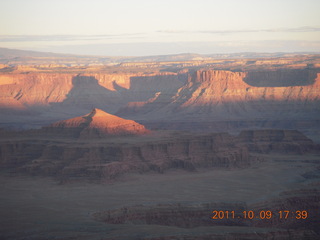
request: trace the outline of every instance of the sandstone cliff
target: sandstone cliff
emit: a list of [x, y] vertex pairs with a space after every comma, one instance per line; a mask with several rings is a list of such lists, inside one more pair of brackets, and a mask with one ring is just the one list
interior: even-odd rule
[[[122, 116], [131, 116], [151, 122], [158, 122], [158, 126], [169, 120], [174, 120], [173, 125], [176, 122], [199, 122], [203, 123], [213, 121], [229, 121], [231, 125], [236, 125], [231, 121], [244, 121], [240, 124], [246, 125], [246, 121], [264, 121], [264, 123], [260, 122], [258, 127], [266, 125], [268, 121], [277, 121], [276, 126], [283, 127], [287, 124], [293, 124], [293, 127], [299, 126], [301, 121], [313, 121], [317, 120], [319, 115], [320, 87], [320, 74], [313, 70], [282, 70], [267, 72], [237, 72], [210, 70], [199, 70], [194, 72], [190, 72], [184, 85], [177, 89], [175, 94], [171, 95], [164, 95], [160, 91], [151, 98], [143, 102], [134, 102], [128, 103], [126, 107], [119, 109], [118, 114]], [[246, 81], [253, 83], [257, 86], [249, 85]]]
[[[227, 134], [197, 135], [196, 136], [185, 134], [174, 134], [162, 137], [157, 136], [122, 138], [107, 138], [94, 140], [86, 138], [81, 138], [77, 140], [73, 138], [59, 137], [55, 134], [43, 129], [14, 136], [9, 140], [3, 135], [0, 146], [0, 164], [7, 167], [17, 169], [35, 174], [44, 175], [50, 175], [68, 178], [78, 177], [100, 179], [113, 179], [126, 173], [131, 172], [139, 172], [141, 173], [151, 171], [161, 173], [169, 169], [183, 169], [189, 171], [193, 171], [200, 167], [213, 168], [238, 168], [249, 166], [254, 159], [249, 153], [245, 146], [238, 146], [235, 138]], [[67, 124], [73, 124], [72, 121]]]
[[[160, 72], [148, 73], [136, 72], [100, 73], [90, 72], [78, 74], [76, 70], [63, 73], [57, 72], [1, 73], [0, 78], [0, 108], [5, 109], [24, 109], [27, 113], [33, 109], [41, 109], [40, 113], [31, 113], [28, 117], [22, 116], [21, 121], [30, 123], [41, 122], [48, 123], [60, 118], [70, 118], [84, 114], [95, 107], [126, 118], [137, 120], [142, 120], [159, 128], [161, 123], [190, 122], [188, 128], [192, 130], [192, 122], [206, 122], [229, 121], [232, 126], [232, 121], [238, 121], [240, 125], [250, 121], [262, 128], [269, 121], [277, 121], [273, 127], [283, 127], [287, 124], [293, 124], [294, 127], [305, 124], [309, 127], [319, 120], [320, 82], [320, 75], [317, 69], [283, 69], [279, 70], [240, 72], [204, 69], [205, 70], [186, 70], [175, 73], [171, 72]], [[3, 118], [2, 122], [10, 122], [12, 117], [0, 116]], [[193, 129], [197, 129], [196, 124]]]
[[[283, 112], [288, 116], [306, 111], [310, 111], [310, 117], [314, 117], [318, 110], [320, 95], [320, 75], [315, 72], [311, 71], [304, 73], [306, 79], [300, 80], [300, 76], [304, 74], [297, 75], [297, 79], [293, 79], [285, 83], [289, 86], [283, 87], [255, 87], [248, 84], [243, 80], [249, 76], [258, 82], [260, 81], [265, 82], [266, 85], [278, 78], [283, 78], [282, 75], [287, 74], [293, 77], [292, 70], [285, 71], [278, 71], [267, 74], [263, 73], [248, 73], [208, 70], [199, 70], [189, 77], [188, 83], [179, 89], [172, 102], [181, 113], [194, 111], [201, 114], [213, 115], [213, 117], [224, 118], [230, 117], [234, 119], [247, 118], [257, 114], [262, 118], [270, 118], [273, 114], [277, 113], [277, 117], [284, 115]], [[299, 79], [302, 83], [305, 80], [304, 86], [290, 86], [295, 84]]]
[[[9, 135], [6, 131], [1, 137], [0, 146], [0, 166], [17, 169], [39, 175], [50, 175], [68, 178], [76, 177], [100, 179], [113, 179], [130, 172], [138, 172], [142, 173], [150, 171], [161, 173], [169, 169], [183, 169], [187, 171], [193, 171], [199, 168], [241, 168], [250, 166], [257, 158], [250, 155], [249, 151], [264, 153], [275, 151], [283, 153], [297, 153], [301, 154], [312, 151], [319, 151], [319, 146], [315, 145], [312, 141], [296, 131], [273, 130], [265, 131], [252, 131], [242, 132], [237, 138], [225, 133], [197, 135], [176, 132], [163, 136], [155, 134], [151, 135], [126, 137], [107, 137], [111, 135], [98, 135], [94, 132], [94, 139], [88, 132], [74, 134], [64, 133], [66, 125], [78, 128], [79, 124], [86, 124], [87, 119], [80, 117], [55, 124], [55, 128], [29, 131]], [[99, 123], [99, 119], [93, 119], [94, 124]], [[62, 132], [58, 130], [62, 126]], [[102, 117], [106, 115], [101, 112]]]
[[23, 74], [21, 73], [1, 74], [0, 81], [0, 107], [15, 108], [8, 103], [8, 99], [10, 101], [16, 100], [22, 105], [28, 107], [36, 106], [47, 105], [51, 102], [61, 102], [65, 100], [67, 95], [72, 89], [72, 75], [68, 74], [50, 73], [43, 73], [35, 72], [31, 73], [27, 73]]

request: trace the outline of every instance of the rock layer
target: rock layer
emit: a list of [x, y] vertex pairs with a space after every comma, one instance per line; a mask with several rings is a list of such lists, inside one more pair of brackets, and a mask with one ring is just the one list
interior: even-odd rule
[[[139, 119], [154, 125], [158, 122], [190, 122], [190, 130], [193, 122], [212, 121], [258, 121], [261, 128], [260, 121], [279, 121], [294, 122], [307, 121], [313, 122], [319, 120], [320, 84], [320, 72], [315, 68], [313, 69], [298, 69], [264, 70], [244, 72], [235, 72], [220, 70], [205, 69], [201, 70], [187, 70], [175, 72], [131, 73], [126, 71], [115, 73], [99, 73], [91, 72], [78, 74], [71, 71], [69, 73], [17, 72], [0, 74], [0, 108], [5, 109], [23, 109], [27, 112], [33, 109], [41, 109], [41, 114], [34, 114], [27, 117], [23, 116], [23, 121], [50, 121], [57, 118], [68, 118], [81, 115], [96, 107], [114, 114], [131, 119]], [[4, 121], [10, 122], [11, 117], [1, 116]]]
[[195, 135], [182, 134], [175, 133], [164, 137], [150, 136], [134, 136], [122, 138], [120, 137], [110, 137], [97, 139], [83, 138], [75, 139], [74, 137], [62, 138], [43, 130], [39, 130], [26, 133], [10, 140], [2, 139], [0, 147], [1, 158], [0, 164], [9, 168], [19, 169], [33, 174], [58, 176], [67, 178], [80, 177], [87, 179], [113, 179], [130, 172], [139, 172], [141, 173], [151, 171], [161, 173], [169, 169], [183, 169], [187, 171], [193, 171], [200, 167], [213, 168], [240, 168], [249, 166], [255, 158], [250, 156], [246, 146], [238, 146], [235, 138], [227, 134]]
[[[267, 131], [243, 132], [237, 138], [225, 133], [197, 135], [175, 132], [162, 136], [155, 133], [151, 135], [126, 137], [105, 135], [98, 138], [90, 138], [90, 134], [79, 134], [78, 138], [73, 135], [60, 135], [58, 128], [51, 128], [52, 132], [46, 129], [27, 131], [23, 133], [13, 133], [3, 132], [0, 143], [0, 166], [12, 168], [34, 174], [55, 176], [65, 178], [79, 177], [84, 179], [109, 180], [114, 179], [128, 173], [137, 172], [142, 173], [151, 171], [161, 173], [170, 169], [182, 169], [188, 171], [194, 171], [200, 168], [244, 168], [250, 166], [252, 162], [259, 159], [250, 155], [249, 150], [261, 153], [267, 153], [274, 151], [285, 153], [292, 152], [301, 154], [312, 151], [319, 151], [319, 147], [303, 135], [294, 131], [274, 130]], [[73, 126], [76, 120], [77, 127], [79, 123], [79, 118], [74, 120], [60, 123]]]
[[263, 130], [249, 130], [243, 131], [239, 134], [238, 138], [240, 142], [246, 145], [250, 151], [262, 153], [279, 152], [285, 153], [302, 154], [309, 151], [315, 150], [319, 148], [319, 146], [315, 145], [312, 141], [297, 130], [286, 130], [268, 129]]

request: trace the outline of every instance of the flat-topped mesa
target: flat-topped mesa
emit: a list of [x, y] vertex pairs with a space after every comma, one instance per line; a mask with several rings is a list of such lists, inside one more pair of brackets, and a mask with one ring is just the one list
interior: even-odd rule
[[212, 83], [221, 82], [225, 82], [223, 83], [227, 85], [224, 87], [233, 87], [233, 85], [236, 85], [236, 87], [245, 87], [243, 88], [250, 87], [243, 80], [244, 77], [246, 77], [246, 73], [242, 72], [234, 72], [222, 70], [212, 70], [206, 69], [208, 70], [200, 70], [196, 71], [192, 77], [192, 81], [197, 82], [214, 82]]
[[105, 112], [99, 109], [95, 108], [88, 114], [83, 116], [77, 117], [70, 119], [61, 121], [54, 123], [45, 129], [53, 129], [66, 131], [70, 133], [71, 135], [81, 137], [101, 137], [111, 135], [115, 136], [124, 135], [138, 135], [145, 134], [149, 132], [144, 126], [132, 120], [127, 120]]
[[[182, 108], [193, 107], [206, 107], [207, 112], [214, 112], [217, 116], [217, 104], [226, 104], [235, 103], [231, 108], [225, 107], [222, 111], [226, 111], [230, 114], [236, 113], [237, 117], [239, 110], [245, 110], [266, 109], [265, 112], [280, 111], [290, 108], [291, 109], [292, 101], [306, 102], [312, 106], [315, 102], [320, 100], [319, 94], [320, 84], [320, 73], [316, 72], [319, 70], [302, 70], [298, 71], [288, 70], [268, 72], [259, 72], [254, 73], [244, 72], [235, 72], [220, 70], [203, 69], [196, 71], [189, 75], [188, 83], [182, 87], [174, 98], [176, 102], [183, 102]], [[296, 104], [293, 108], [302, 111], [307, 108]], [[269, 105], [270, 101], [274, 101], [281, 102], [281, 105]], [[295, 73], [303, 79], [301, 81], [299, 77], [293, 78]], [[249, 85], [246, 81], [250, 82], [254, 85]], [[245, 103], [246, 105], [239, 105], [239, 103]], [[278, 84], [275, 80], [280, 79]]]

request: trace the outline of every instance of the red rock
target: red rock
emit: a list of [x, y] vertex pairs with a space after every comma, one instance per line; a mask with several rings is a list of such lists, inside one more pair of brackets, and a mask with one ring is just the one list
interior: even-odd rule
[[57, 122], [48, 127], [54, 129], [58, 128], [67, 131], [70, 129], [79, 131], [79, 137], [98, 137], [110, 135], [136, 135], [145, 134], [149, 132], [144, 126], [132, 120], [127, 120], [105, 112], [96, 108], [91, 111], [93, 112], [83, 116]]

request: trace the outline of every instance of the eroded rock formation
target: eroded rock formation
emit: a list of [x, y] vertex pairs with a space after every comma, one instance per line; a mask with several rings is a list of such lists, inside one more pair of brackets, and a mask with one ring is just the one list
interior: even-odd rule
[[287, 153], [302, 154], [309, 151], [320, 149], [317, 145], [313, 144], [312, 140], [308, 138], [298, 131], [296, 130], [287, 130], [267, 129], [262, 130], [249, 130], [243, 131], [239, 134], [238, 138], [240, 142], [246, 145], [250, 151], [262, 153], [278, 152]]
[[145, 134], [149, 132], [144, 126], [134, 121], [121, 118], [111, 114], [105, 112], [99, 109], [95, 108], [88, 114], [83, 116], [61, 121], [54, 123], [49, 126], [44, 128], [45, 131], [52, 133], [60, 134], [62, 136], [66, 134], [70, 136], [78, 137], [82, 138], [93, 137], [99, 137], [112, 135], [116, 136], [123, 135], [136, 135]]
[[[265, 127], [269, 121], [274, 121], [271, 127], [283, 127], [290, 124], [294, 127], [313, 126], [319, 120], [320, 82], [320, 76], [317, 68], [265, 70], [242, 72], [235, 72], [222, 70], [202, 69], [198, 70], [186, 69], [175, 72], [162, 71], [156, 70], [152, 73], [132, 72], [123, 69], [118, 73], [88, 72], [77, 73], [78, 69], [70, 69], [65, 72], [18, 72], [0, 73], [0, 108], [19, 111], [24, 109], [25, 114], [35, 109], [42, 109], [37, 113], [33, 113], [22, 117], [23, 122], [41, 121], [47, 123], [54, 121], [58, 118], [69, 118], [83, 114], [95, 107], [126, 118], [140, 120], [157, 128], [169, 123], [174, 125], [179, 122], [188, 123], [188, 129], [197, 129], [196, 125], [192, 127], [193, 122], [213, 122], [217, 123], [223, 121], [236, 128], [237, 122], [241, 125], [251, 122], [258, 127]], [[10, 122], [11, 117], [2, 116], [2, 122]], [[220, 127], [211, 125], [216, 128]]]
[[[235, 138], [227, 134], [191, 135], [180, 133], [176, 133], [163, 136], [151, 136], [111, 137], [99, 138], [95, 140], [92, 138], [77, 138], [64, 135], [62, 137], [45, 129], [39, 130], [28, 131], [23, 134], [19, 134], [8, 139], [7, 136], [2, 136], [0, 147], [1, 159], [0, 164], [9, 168], [19, 169], [33, 174], [63, 176], [67, 178], [77, 177], [101, 179], [113, 179], [126, 173], [133, 172], [139, 172], [141, 173], [151, 171], [161, 173], [169, 169], [183, 169], [187, 171], [193, 171], [200, 167], [213, 168], [241, 168], [249, 166], [255, 158], [251, 156], [245, 146], [239, 146]], [[60, 127], [58, 123], [57, 133]], [[68, 124], [74, 124], [69, 121]]]
[[[176, 132], [163, 135], [154, 133], [150, 135], [140, 136], [133, 135], [124, 137], [106, 134], [102, 132], [104, 128], [94, 129], [100, 121], [99, 116], [105, 119], [106, 113], [100, 112], [96, 120], [94, 115], [93, 120], [87, 125], [87, 119], [93, 114], [57, 123], [48, 129], [26, 131], [22, 133], [9, 133], [4, 130], [0, 143], [0, 162], [1, 166], [20, 170], [39, 175], [49, 175], [68, 178], [79, 177], [86, 179], [114, 179], [127, 173], [137, 172], [142, 173], [151, 171], [161, 173], [169, 169], [183, 169], [187, 171], [194, 171], [200, 168], [244, 168], [250, 166], [252, 162], [258, 160], [256, 157], [251, 156], [249, 150], [254, 152], [265, 153], [272, 151], [284, 153], [292, 152], [301, 154], [311, 151], [319, 151], [319, 147], [303, 135], [294, 131], [275, 130], [263, 131], [251, 131], [243, 132], [237, 137], [224, 133], [197, 135]], [[72, 128], [71, 132], [63, 133], [68, 126]], [[117, 127], [108, 131], [119, 133]]]

